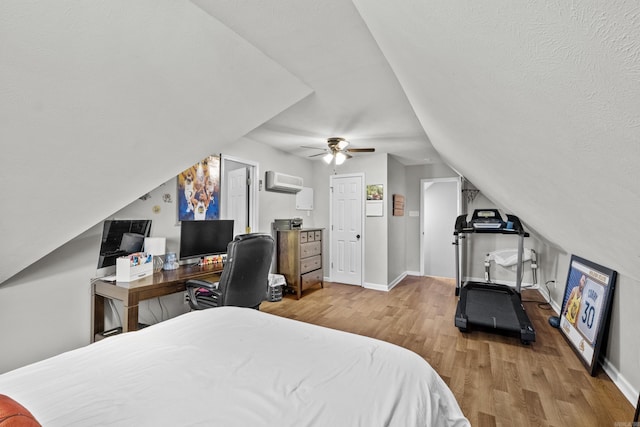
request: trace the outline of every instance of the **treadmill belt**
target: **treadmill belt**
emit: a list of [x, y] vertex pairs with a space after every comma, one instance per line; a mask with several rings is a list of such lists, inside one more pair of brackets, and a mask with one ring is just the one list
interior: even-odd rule
[[511, 295], [505, 292], [479, 288], [467, 289], [466, 304], [466, 308], [465, 312], [470, 323], [492, 328], [507, 330], [518, 332], [520, 331], [520, 323], [514, 309]]

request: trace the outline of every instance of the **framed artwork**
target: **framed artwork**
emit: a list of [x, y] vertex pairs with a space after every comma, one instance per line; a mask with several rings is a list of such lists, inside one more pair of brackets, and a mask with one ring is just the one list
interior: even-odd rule
[[393, 215], [396, 216], [404, 216], [405, 199], [403, 195], [398, 194], [394, 194], [393, 197]]
[[595, 375], [595, 371], [598, 363], [600, 351], [606, 336], [616, 278], [615, 271], [579, 257], [572, 254], [565, 290], [560, 319], [560, 331], [574, 350], [591, 375]]
[[367, 200], [383, 200], [384, 196], [383, 184], [378, 184], [376, 185], [367, 185]]
[[366, 185], [366, 216], [384, 216], [384, 192], [382, 184], [378, 184], [374, 185]]
[[190, 167], [179, 174], [177, 178], [178, 221], [207, 220], [220, 219], [220, 155], [211, 155]]

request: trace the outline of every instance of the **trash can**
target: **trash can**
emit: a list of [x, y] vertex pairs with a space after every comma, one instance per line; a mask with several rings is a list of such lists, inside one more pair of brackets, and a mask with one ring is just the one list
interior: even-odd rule
[[282, 300], [283, 296], [283, 288], [286, 284], [285, 276], [278, 274], [269, 274], [268, 279], [268, 284], [266, 296], [266, 300], [270, 302], [276, 302]]

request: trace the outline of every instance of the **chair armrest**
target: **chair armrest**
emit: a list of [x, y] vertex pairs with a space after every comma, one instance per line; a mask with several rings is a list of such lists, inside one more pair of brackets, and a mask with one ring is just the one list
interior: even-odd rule
[[218, 287], [219, 282], [212, 282], [204, 280], [194, 279], [190, 279], [192, 280], [188, 280], [185, 284], [187, 288], [202, 288], [211, 289], [209, 290], [217, 289]]
[[222, 292], [218, 288], [218, 282], [213, 283], [208, 281], [200, 280], [190, 280], [185, 283], [190, 307], [195, 310], [200, 310], [219, 306], [222, 299]]

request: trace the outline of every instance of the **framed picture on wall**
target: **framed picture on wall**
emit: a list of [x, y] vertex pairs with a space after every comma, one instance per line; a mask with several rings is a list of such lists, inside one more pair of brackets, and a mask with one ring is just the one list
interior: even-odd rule
[[384, 216], [384, 186], [381, 184], [376, 184], [372, 185], [366, 185], [366, 216]]
[[177, 178], [178, 221], [207, 220], [220, 219], [220, 155], [211, 155], [202, 160], [180, 173]]
[[560, 330], [574, 350], [591, 375], [595, 375], [601, 349], [606, 336], [617, 272], [572, 254], [565, 290], [560, 319]]

